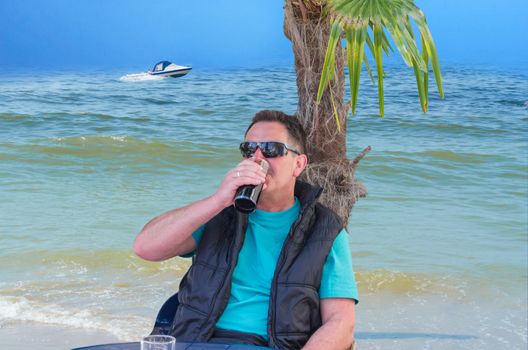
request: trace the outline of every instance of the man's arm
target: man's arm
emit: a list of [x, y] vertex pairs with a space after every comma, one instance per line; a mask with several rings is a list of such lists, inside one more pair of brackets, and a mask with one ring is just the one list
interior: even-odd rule
[[141, 258], [152, 261], [161, 261], [196, 250], [196, 243], [191, 234], [228, 206], [232, 205], [236, 191], [240, 186], [250, 184], [257, 185], [265, 181], [265, 175], [259, 164], [251, 160], [246, 159], [227, 172], [217, 191], [211, 196], [181, 208], [175, 209], [165, 213], [153, 219], [144, 226], [134, 242], [134, 251]]
[[178, 255], [183, 255], [196, 250], [196, 243], [191, 234], [220, 212], [223, 208], [213, 195], [184, 207], [172, 210], [156, 217], [147, 223], [137, 237], [134, 243], [134, 250], [137, 255], [145, 260], [154, 261], [162, 261]]
[[347, 350], [352, 348], [354, 341], [355, 309], [355, 302], [353, 299], [339, 298], [330, 298], [326, 299], [321, 299], [320, 306], [323, 325], [312, 335], [307, 343], [302, 350], [318, 350], [322, 349], [329, 350]]

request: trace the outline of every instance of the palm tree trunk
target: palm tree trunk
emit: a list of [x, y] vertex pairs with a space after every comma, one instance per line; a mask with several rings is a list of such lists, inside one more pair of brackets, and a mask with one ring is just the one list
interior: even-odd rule
[[345, 62], [344, 50], [338, 44], [335, 62], [336, 66], [333, 79], [323, 95], [319, 104], [315, 103], [330, 30], [330, 18], [324, 16], [322, 6], [301, 0], [286, 0], [285, 8], [284, 33], [291, 40], [294, 53], [298, 95], [299, 99], [297, 115], [303, 124], [308, 135], [307, 150], [309, 165], [303, 174], [303, 180], [325, 188], [321, 201], [338, 214], [346, 225], [353, 206], [358, 198], [366, 195], [366, 188], [355, 180], [354, 172], [359, 162], [370, 149], [369, 147], [351, 162], [346, 157], [346, 120], [349, 104], [344, 102], [345, 84], [344, 68]]

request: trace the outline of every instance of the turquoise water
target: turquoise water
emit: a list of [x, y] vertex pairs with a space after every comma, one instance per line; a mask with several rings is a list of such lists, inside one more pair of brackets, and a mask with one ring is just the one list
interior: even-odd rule
[[[259, 109], [280, 109], [292, 114], [296, 108], [295, 74], [290, 68], [195, 71], [183, 78], [152, 80], [118, 71], [74, 73], [0, 74], [0, 313], [0, 328], [21, 328], [27, 323], [104, 330], [125, 341], [148, 333], [160, 304], [178, 288], [178, 283], [190, 262], [179, 258], [159, 264], [142, 262], [132, 254], [131, 245], [142, 226], [155, 215], [213, 193], [224, 173], [240, 159], [237, 148], [250, 117]], [[357, 115], [348, 119], [347, 144], [350, 159], [368, 145], [374, 148], [362, 162], [356, 175], [369, 189], [369, 195], [355, 205], [349, 227], [355, 267], [362, 301], [358, 307], [357, 339], [360, 347], [371, 349], [473, 349], [525, 349], [527, 332], [528, 162], [528, 75], [509, 72], [459, 67], [444, 67], [446, 99], [440, 102], [433, 88], [428, 115], [421, 114], [411, 72], [393, 67], [386, 78], [386, 118], [377, 117], [376, 87], [365, 80], [361, 88]]]

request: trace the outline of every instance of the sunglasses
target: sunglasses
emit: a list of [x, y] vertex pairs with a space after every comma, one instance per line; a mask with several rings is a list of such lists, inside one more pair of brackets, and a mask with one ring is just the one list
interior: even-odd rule
[[302, 153], [292, 148], [288, 145], [280, 142], [270, 141], [265, 142], [242, 142], [240, 145], [240, 150], [244, 158], [252, 157], [258, 148], [260, 149], [265, 158], [274, 158], [280, 156], [284, 156], [288, 154], [288, 150], [299, 155]]

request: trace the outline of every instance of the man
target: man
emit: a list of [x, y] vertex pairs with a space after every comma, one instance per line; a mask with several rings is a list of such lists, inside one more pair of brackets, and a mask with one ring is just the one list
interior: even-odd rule
[[[181, 282], [178, 298], [179, 304], [171, 333], [179, 339], [189, 341], [251, 344], [283, 349], [349, 349], [353, 343], [354, 309], [358, 298], [352, 267], [347, 234], [336, 214], [316, 201], [322, 190], [296, 180], [307, 165], [306, 138], [302, 126], [296, 118], [277, 111], [261, 111], [255, 115], [240, 147], [244, 159], [234, 168], [228, 171], [216, 192], [209, 197], [158, 216], [145, 225], [134, 244], [135, 253], [146, 260], [159, 261], [178, 256], [194, 255], [193, 264]], [[248, 185], [264, 184], [255, 212], [248, 215], [238, 212], [232, 204], [238, 187]], [[264, 173], [259, 163], [264, 159], [269, 163], [268, 174]]]

